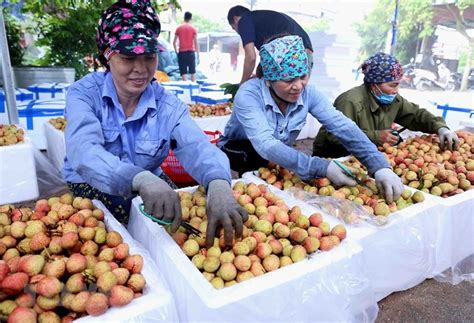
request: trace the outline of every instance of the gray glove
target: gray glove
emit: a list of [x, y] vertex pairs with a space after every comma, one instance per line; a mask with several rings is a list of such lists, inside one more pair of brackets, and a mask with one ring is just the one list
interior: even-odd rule
[[164, 181], [149, 171], [142, 171], [135, 176], [132, 183], [133, 189], [139, 192], [144, 204], [144, 211], [158, 219], [168, 222], [172, 222], [171, 231], [174, 232], [178, 229], [181, 222], [181, 207], [178, 194]]
[[[459, 145], [459, 140], [455, 132], [451, 131], [447, 128], [445, 127], [441, 127], [443, 128], [438, 129], [438, 134], [440, 141], [440, 147], [443, 151], [447, 148], [450, 150], [457, 150], [457, 149]], [[445, 143], [447, 142], [447, 147], [446, 147]]]
[[383, 168], [375, 172], [375, 178], [377, 186], [380, 193], [384, 194], [385, 200], [389, 203], [393, 202], [393, 201], [398, 199], [404, 190], [404, 186], [401, 180], [393, 171], [388, 168]]
[[235, 229], [236, 238], [241, 237], [243, 230], [243, 222], [247, 221], [248, 217], [248, 213], [236, 201], [232, 193], [229, 183], [224, 180], [218, 179], [210, 182], [208, 186], [207, 195], [207, 210], [206, 210], [208, 219], [206, 239], [206, 244], [207, 248], [211, 247], [213, 244], [217, 229], [219, 223], [224, 229], [224, 238], [227, 246], [231, 246], [233, 239], [233, 229]]
[[345, 186], [343, 185], [352, 186], [356, 186], [357, 184], [355, 181], [344, 173], [343, 170], [332, 161], [331, 161], [328, 166], [326, 174], [326, 177], [333, 183], [339, 186]]

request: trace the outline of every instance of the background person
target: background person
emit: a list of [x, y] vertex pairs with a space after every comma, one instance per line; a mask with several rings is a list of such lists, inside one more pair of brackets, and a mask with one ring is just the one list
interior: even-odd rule
[[[173, 42], [173, 46], [177, 54], [179, 67], [182, 80], [186, 81], [187, 79], [186, 74], [191, 74], [191, 81], [195, 82], [196, 78], [195, 74], [196, 72], [196, 55], [199, 56], [199, 49], [197, 39], [198, 30], [191, 24], [192, 16], [192, 12], [185, 12], [184, 17], [184, 23], [179, 26], [176, 30]], [[176, 46], [179, 39], [179, 47]]]
[[259, 10], [251, 11], [247, 8], [239, 5], [233, 7], [229, 10], [227, 18], [229, 23], [233, 30], [239, 34], [242, 40], [245, 55], [244, 62], [244, 67], [242, 77], [240, 82], [241, 84], [251, 78], [256, 65], [256, 50], [260, 50], [261, 46], [269, 39], [275, 36], [283, 34], [293, 35], [297, 35], [302, 38], [309, 60], [309, 66], [312, 67], [312, 58], [313, 48], [309, 36], [297, 22], [286, 14], [269, 10]]
[[101, 200], [118, 220], [126, 223], [132, 199], [137, 191], [143, 200], [146, 212], [158, 218], [173, 222], [172, 231], [177, 229], [181, 220], [181, 208], [178, 195], [162, 177], [160, 166], [171, 148], [184, 167], [199, 183], [207, 188], [207, 213], [208, 217], [207, 240], [208, 245], [212, 244], [218, 225], [224, 226], [226, 243], [231, 245], [234, 227], [237, 235], [242, 233], [242, 222], [247, 219], [247, 213], [236, 202], [231, 191], [229, 162], [224, 154], [212, 144], [190, 117], [187, 106], [153, 80], [157, 64], [157, 40], [160, 30], [159, 20], [149, 1], [138, 1], [132, 4], [124, 0], [116, 3], [107, 9], [100, 19], [96, 38], [101, 62], [107, 68], [106, 72], [94, 72], [74, 83], [68, 91], [66, 99], [66, 117], [69, 125], [65, 131], [66, 156], [63, 174], [73, 195]]
[[[399, 84], [403, 74], [403, 70], [397, 59], [391, 55], [379, 52], [367, 59], [361, 66], [364, 77], [364, 84], [353, 88], [339, 95], [333, 105], [347, 117], [354, 121], [373, 143], [380, 146], [386, 143], [393, 145], [397, 144], [400, 139], [398, 135], [393, 134], [392, 123], [396, 123], [410, 130], [428, 133], [437, 133], [440, 138], [441, 148], [457, 149], [459, 141], [455, 132], [450, 131], [443, 119], [435, 116], [428, 111], [405, 99], [398, 94]], [[347, 156], [349, 153], [335, 136], [329, 133], [323, 125], [319, 131], [313, 143], [313, 156], [330, 157], [336, 157]]]
[[355, 181], [345, 175], [337, 165], [329, 160], [310, 156], [296, 150], [291, 147], [304, 125], [308, 112], [316, 118], [348, 148], [369, 170], [369, 174], [374, 174], [377, 184], [385, 195], [388, 202], [398, 199], [403, 190], [401, 180], [392, 172], [386, 159], [359, 129], [356, 125], [335, 109], [325, 97], [312, 86], [307, 86], [309, 68], [306, 54], [302, 39], [298, 36], [285, 36], [274, 40], [262, 46], [260, 55], [263, 77], [252, 79], [241, 85], [235, 98], [231, 117], [225, 129], [223, 136], [218, 144], [227, 155], [231, 163], [231, 169], [241, 173], [267, 166], [270, 160], [294, 172], [304, 179], [327, 177], [337, 185], [356, 186]]

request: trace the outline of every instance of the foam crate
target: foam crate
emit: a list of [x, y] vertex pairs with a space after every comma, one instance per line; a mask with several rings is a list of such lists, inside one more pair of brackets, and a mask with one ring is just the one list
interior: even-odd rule
[[[192, 321], [197, 319], [205, 321], [306, 321], [313, 320], [330, 321], [374, 320], [378, 310], [369, 280], [364, 270], [361, 248], [348, 237], [340, 245], [329, 252], [318, 252], [302, 261], [231, 286], [218, 290], [214, 288], [184, 254], [165, 229], [142, 215], [138, 209], [142, 199], [138, 197], [133, 200], [128, 228], [129, 232], [149, 250], [159, 269], [166, 277], [176, 299], [180, 321]], [[301, 206], [304, 215], [308, 216], [317, 210], [301, 202], [283, 197], [290, 207], [297, 205]], [[325, 215], [325, 220], [333, 226], [338, 221]], [[183, 189], [192, 192], [196, 187]]]
[[175, 86], [163, 86], [166, 90], [172, 93], [178, 97], [178, 98], [182, 99], [182, 97], [184, 94], [184, 92], [185, 90], [179, 87]]
[[[388, 224], [381, 226], [367, 225], [347, 226], [348, 234], [362, 246], [365, 264], [367, 268], [367, 274], [371, 281], [377, 302], [392, 293], [414, 287], [426, 279], [431, 277], [436, 265], [436, 260], [438, 237], [438, 222], [444, 212], [437, 200], [433, 198], [428, 194], [424, 194], [425, 201], [392, 213], [388, 217]], [[266, 182], [254, 175], [254, 172], [248, 172], [242, 175], [245, 179], [260, 183]], [[290, 198], [294, 196], [286, 190], [281, 192]], [[406, 189], [414, 190], [406, 185]], [[272, 190], [279, 191], [274, 186]]]
[[227, 124], [230, 119], [230, 115], [224, 115], [226, 116], [222, 116], [200, 117], [193, 117], [193, 120], [202, 130], [207, 131], [219, 131], [224, 134], [224, 130]]
[[212, 104], [216, 104], [225, 103], [229, 101], [232, 95], [228, 94], [223, 94], [223, 92], [203, 92], [195, 95], [192, 95], [191, 100], [195, 103]]
[[195, 82], [189, 81], [171, 81], [169, 82], [162, 82], [161, 85], [165, 87], [170, 86], [178, 87], [183, 89], [184, 91], [183, 95], [180, 98], [184, 103], [189, 104], [187, 103], [192, 103], [192, 99], [191, 99], [193, 95], [199, 93], [199, 84]]
[[103, 204], [97, 200], [92, 201], [95, 206], [103, 210], [105, 214], [104, 222], [108, 231], [117, 231], [123, 238], [124, 242], [129, 245], [130, 254], [140, 254], [144, 259], [144, 265], [141, 273], [147, 282], [142, 296], [134, 299], [131, 303], [123, 307], [110, 307], [105, 313], [100, 316], [95, 317], [91, 316], [86, 316], [75, 321], [83, 323], [90, 322], [157, 322], [161, 321], [166, 322], [177, 320], [177, 314], [174, 299], [156, 267], [155, 263], [151, 258], [149, 254], [138, 242], [133, 239], [124, 226], [117, 221]]
[[224, 89], [217, 85], [212, 85], [208, 86], [205, 86], [201, 87], [201, 92], [213, 92], [224, 93]]
[[43, 150], [47, 148], [44, 127], [44, 123], [46, 123], [53, 117], [64, 117], [65, 100], [33, 100], [26, 104], [20, 104], [18, 107], [19, 120], [21, 125], [26, 129], [27, 129], [34, 145], [39, 149]]
[[28, 86], [28, 90], [34, 93], [36, 98], [33, 98], [37, 100], [50, 99], [65, 99], [65, 96], [70, 84], [68, 83], [44, 82], [46, 83], [41, 83], [35, 84]]
[[[34, 99], [34, 94], [31, 92], [25, 89], [20, 88], [16, 88], [15, 91], [15, 96], [17, 104], [28, 102]], [[9, 122], [8, 117], [6, 111], [6, 100], [5, 93], [3, 89], [4, 88], [0, 88], [0, 123], [4, 123], [4, 124]]]
[[56, 129], [51, 123], [47, 122], [44, 125], [44, 131], [46, 139], [46, 146], [48, 158], [57, 170], [61, 171], [64, 165], [64, 159], [66, 155], [65, 136], [63, 131]]
[[25, 133], [25, 138], [23, 143], [0, 147], [0, 205], [31, 200], [38, 198], [39, 193], [36, 172], [34, 154], [34, 148], [27, 133]]

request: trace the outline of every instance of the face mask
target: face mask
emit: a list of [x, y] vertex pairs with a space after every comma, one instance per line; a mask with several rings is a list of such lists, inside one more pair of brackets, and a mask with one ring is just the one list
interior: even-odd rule
[[386, 94], [382, 91], [380, 89], [377, 85], [375, 85], [380, 92], [382, 94], [378, 95], [373, 91], [372, 92], [372, 93], [378, 102], [382, 104], [391, 104], [395, 98], [396, 96], [397, 95], [392, 95]]

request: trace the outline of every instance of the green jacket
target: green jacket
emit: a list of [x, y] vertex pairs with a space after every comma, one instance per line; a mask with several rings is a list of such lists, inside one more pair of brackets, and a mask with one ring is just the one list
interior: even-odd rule
[[[351, 119], [360, 127], [370, 140], [377, 145], [377, 130], [390, 129], [394, 122], [410, 130], [428, 133], [436, 133], [439, 128], [443, 127], [447, 127], [443, 119], [435, 116], [426, 110], [421, 108], [417, 105], [408, 101], [398, 94], [390, 105], [380, 105], [369, 91], [367, 85], [363, 84], [343, 93], [336, 98], [334, 106], [346, 116]], [[334, 158], [348, 155], [347, 151], [338, 141], [334, 136], [330, 134], [322, 127], [316, 137], [313, 144], [313, 156], [328, 157]]]

